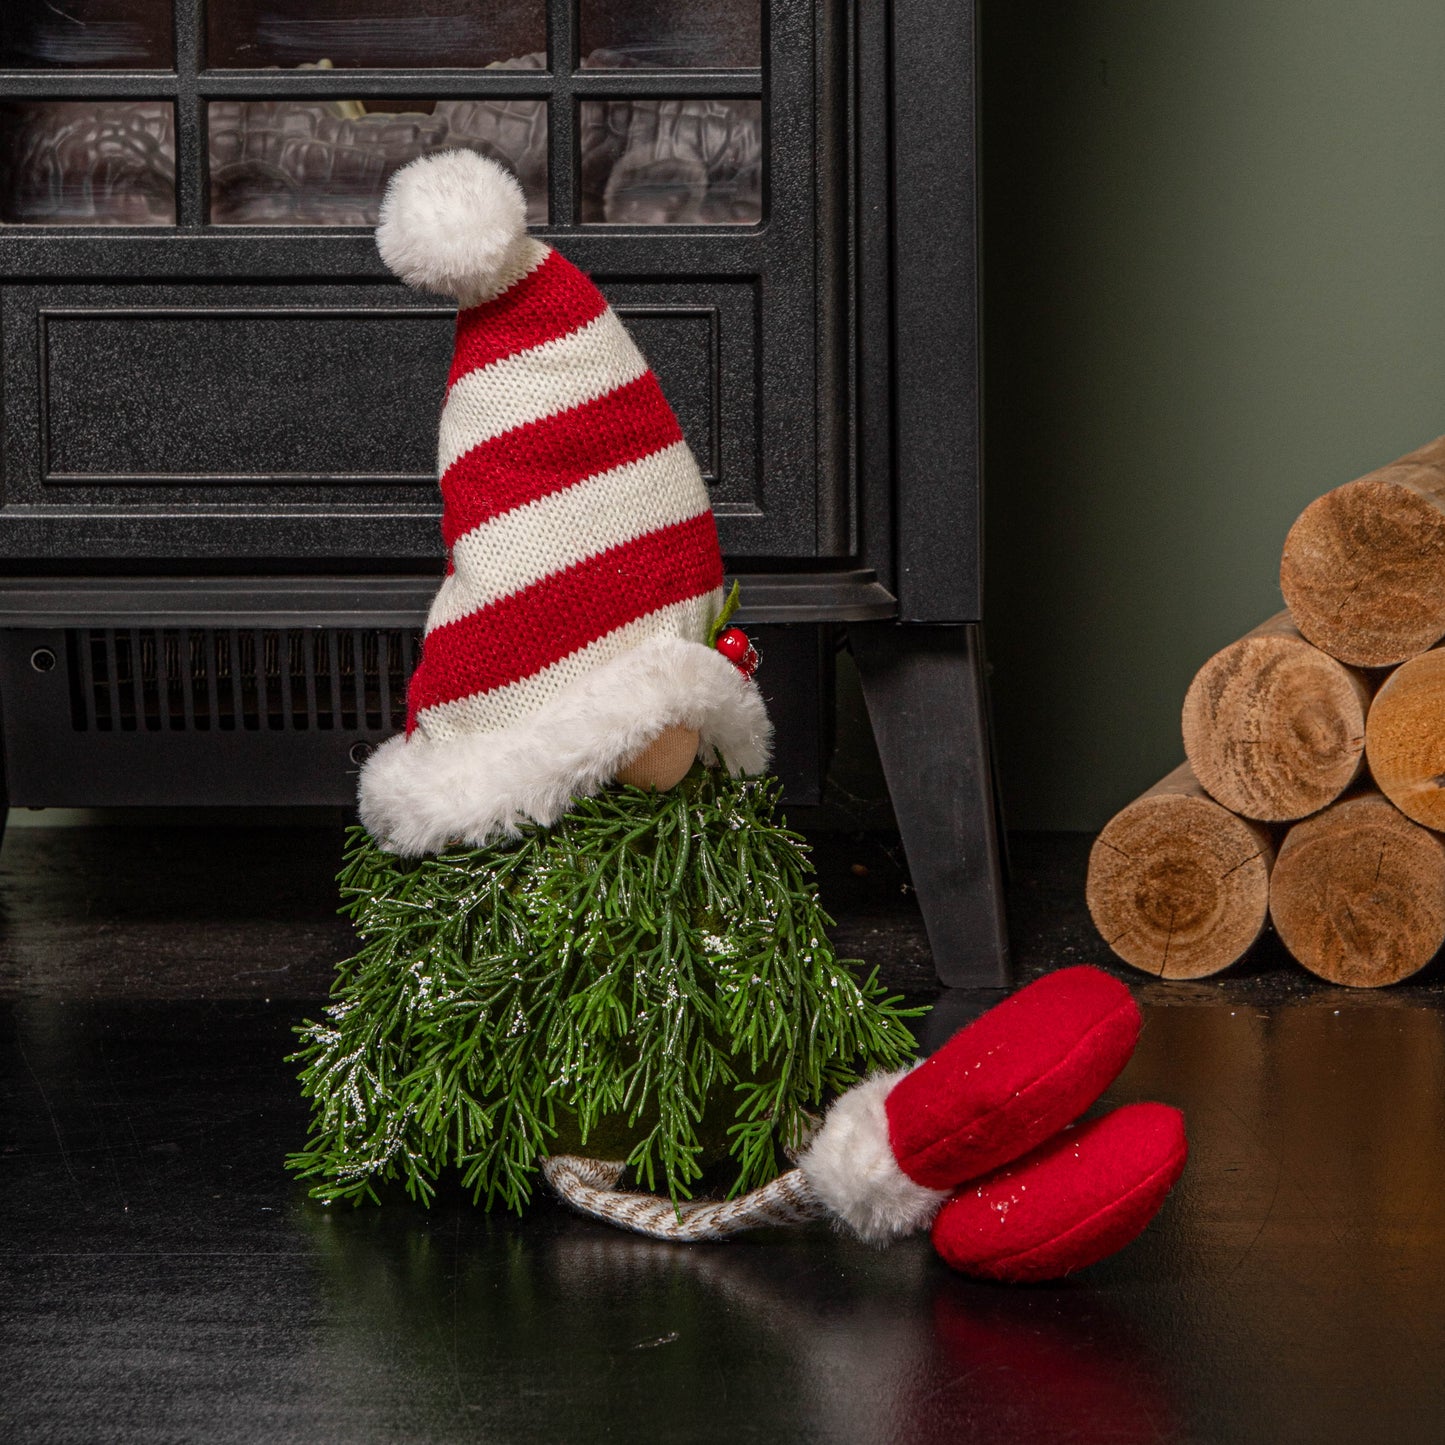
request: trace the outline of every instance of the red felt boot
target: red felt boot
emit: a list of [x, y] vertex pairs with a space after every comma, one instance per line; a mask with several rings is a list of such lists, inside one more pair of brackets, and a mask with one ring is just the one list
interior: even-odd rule
[[900, 1167], [917, 1183], [948, 1190], [1023, 1155], [1081, 1115], [1117, 1076], [1133, 1053], [1142, 1022], [1138, 1008], [1125, 985], [1097, 969], [1081, 965], [1044, 976], [985, 1013], [902, 1079], [887, 1097], [890, 1139]]
[[800, 1164], [814, 1192], [832, 1212], [864, 1239], [879, 1241], [925, 1228], [956, 1186], [1024, 1155], [1083, 1113], [1115, 1078], [1133, 1052], [1142, 1020], [1126, 987], [1098, 969], [1079, 966], [1044, 976], [955, 1034], [944, 1047], [910, 1072], [871, 1078], [837, 1101]]
[[1184, 1168], [1187, 1151], [1182, 1115], [1176, 1108], [1140, 1102], [1063, 1131], [1028, 1156], [959, 1190], [937, 1213], [931, 1235], [939, 1254], [955, 1269], [972, 1276], [1017, 1282], [1055, 1279], [1103, 1259], [1134, 1239], [1153, 1217]]

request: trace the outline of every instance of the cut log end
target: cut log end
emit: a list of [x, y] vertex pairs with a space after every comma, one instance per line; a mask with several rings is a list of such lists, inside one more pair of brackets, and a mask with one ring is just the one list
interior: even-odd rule
[[1199, 670], [1186, 695], [1182, 719], [1184, 746], [1196, 777], [1211, 796], [1231, 810], [1257, 820], [1276, 822], [1303, 818], [1332, 802], [1354, 781], [1363, 764], [1369, 685], [1363, 677], [1303, 639], [1284, 613], [1217, 653]]
[[1333, 983], [1357, 987], [1377, 987], [1397, 982], [1425, 966], [1445, 941], [1445, 843], [1401, 814], [1382, 794], [1372, 792], [1339, 802], [1291, 829], [1280, 849], [1270, 885], [1270, 911], [1278, 934], [1293, 956], [1311, 972]]
[[1286, 603], [1302, 635], [1346, 664], [1371, 667], [1395, 665], [1430, 647], [1445, 634], [1445, 505], [1429, 488], [1441, 477], [1438, 468], [1401, 462], [1325, 494], [1307, 507], [1291, 528], [1283, 551], [1280, 580]]
[[1405, 663], [1387, 678], [1370, 709], [1366, 734], [1369, 763], [1376, 785], [1407, 817], [1431, 829], [1445, 830], [1445, 650], [1432, 650]]
[[1267, 917], [1269, 878], [1273, 855], [1267, 830], [1236, 816], [1206, 796], [1186, 764], [1111, 820], [1096, 840], [1089, 861], [1087, 903], [1096, 926], [1115, 953], [1132, 967], [1164, 979], [1194, 979], [1217, 973], [1237, 960], [1259, 936]]

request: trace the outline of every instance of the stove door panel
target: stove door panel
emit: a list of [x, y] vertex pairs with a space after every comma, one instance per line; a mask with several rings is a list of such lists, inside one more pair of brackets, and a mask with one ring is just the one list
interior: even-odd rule
[[477, 52], [437, 49], [442, 3], [216, 0], [176, 10], [175, 82], [140, 71], [8, 77], [13, 99], [0, 117], [0, 560], [81, 566], [125, 560], [176, 570], [198, 560], [249, 569], [306, 562], [397, 569], [439, 556], [434, 427], [452, 339], [446, 303], [406, 292], [385, 273], [368, 230], [389, 173], [413, 155], [461, 143], [500, 157], [525, 177], [534, 229], [592, 275], [626, 319], [661, 380], [704, 472], [729, 556], [776, 560], [848, 557], [856, 537], [849, 438], [845, 76], [839, 3], [762, 6], [761, 0], [707, 0], [684, 12], [645, 0], [518, 0], [474, 10], [487, 35]]
[[[393, 286], [268, 287], [51, 285], [7, 288], [0, 330], [6, 405], [0, 521], [0, 555], [40, 559], [75, 555], [179, 560], [226, 557], [244, 561], [315, 556], [369, 562], [382, 544], [393, 558], [439, 559], [436, 422], [452, 349], [451, 309]], [[726, 549], [745, 554], [775, 540], [759, 463], [757, 287], [746, 279], [678, 284], [608, 281], [599, 279], [661, 379], [710, 489]]]

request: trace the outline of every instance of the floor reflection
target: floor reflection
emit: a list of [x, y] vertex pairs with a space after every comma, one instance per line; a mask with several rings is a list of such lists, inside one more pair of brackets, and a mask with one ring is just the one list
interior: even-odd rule
[[294, 1219], [316, 1250], [329, 1342], [317, 1373], [335, 1383], [339, 1401], [374, 1424], [404, 1409], [439, 1429], [460, 1408], [476, 1419], [479, 1432], [505, 1439], [583, 1439], [603, 1419], [627, 1419], [630, 1437], [716, 1439], [719, 1408], [735, 1419], [746, 1401], [767, 1417], [774, 1438], [863, 1442], [1083, 1438], [1129, 1442], [1171, 1437], [1176, 1417], [1162, 1365], [1139, 1330], [1105, 1298], [1075, 1287], [1021, 1291], [973, 1284], [948, 1274], [921, 1240], [880, 1253], [852, 1245], [820, 1228], [718, 1246], [664, 1246], [571, 1218], [548, 1204], [525, 1223], [475, 1216], [459, 1204], [436, 1217], [298, 1208]]

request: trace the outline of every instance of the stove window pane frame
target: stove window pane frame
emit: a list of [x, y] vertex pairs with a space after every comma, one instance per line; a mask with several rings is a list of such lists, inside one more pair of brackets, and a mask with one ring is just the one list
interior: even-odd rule
[[[767, 226], [773, 162], [770, 116], [769, 11], [763, 8], [763, 66], [744, 69], [581, 69], [578, 34], [578, 0], [538, 0], [546, 5], [548, 69], [538, 71], [434, 68], [410, 69], [275, 70], [209, 69], [205, 62], [206, 0], [174, 0], [174, 66], [171, 70], [118, 70], [104, 72], [10, 71], [0, 76], [8, 100], [168, 100], [175, 110], [175, 226], [146, 229], [187, 234], [208, 229], [210, 192], [207, 111], [213, 100], [464, 99], [478, 96], [540, 100], [548, 105], [549, 221], [541, 232], [564, 234], [580, 229], [580, 102], [596, 99], [751, 99], [762, 103], [764, 151], [762, 217], [758, 224], [716, 228], [737, 233]], [[635, 230], [709, 232], [707, 226], [658, 226]], [[322, 226], [311, 228], [318, 237], [359, 228]]]

